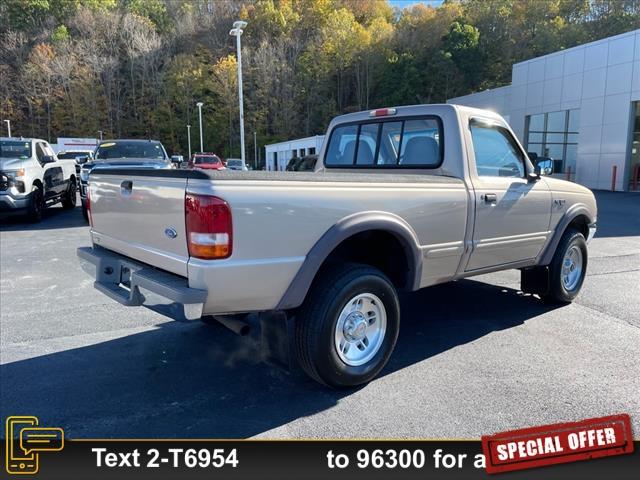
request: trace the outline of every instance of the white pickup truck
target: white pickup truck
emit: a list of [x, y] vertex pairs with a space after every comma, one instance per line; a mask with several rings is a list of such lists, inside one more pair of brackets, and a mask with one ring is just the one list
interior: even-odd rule
[[40, 139], [26, 138], [0, 138], [0, 214], [25, 214], [32, 222], [39, 222], [42, 218], [44, 207], [61, 202], [64, 208], [75, 208], [77, 196], [76, 165], [75, 159], [58, 159], [48, 142]]
[[77, 251], [99, 290], [126, 305], [151, 304], [157, 295], [183, 307], [189, 318], [259, 312], [268, 319], [287, 318], [293, 332], [292, 347], [301, 366], [315, 380], [334, 387], [348, 387], [368, 382], [384, 367], [394, 349], [400, 325], [399, 291], [411, 291], [441, 283], [503, 269], [521, 269], [522, 289], [553, 302], [570, 302], [579, 293], [587, 267], [587, 241], [594, 235], [597, 209], [593, 193], [584, 187], [546, 176], [553, 171], [550, 160], [534, 166], [504, 120], [496, 113], [452, 105], [420, 105], [376, 110], [340, 116], [331, 121], [315, 172], [250, 172], [182, 170], [93, 169], [89, 195], [92, 247]]

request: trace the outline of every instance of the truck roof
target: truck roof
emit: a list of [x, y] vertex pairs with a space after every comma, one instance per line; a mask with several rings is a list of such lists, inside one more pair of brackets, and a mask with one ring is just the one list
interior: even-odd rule
[[141, 143], [162, 143], [158, 140], [150, 139], [104, 139], [99, 142], [98, 146], [103, 143], [120, 142]]
[[16, 141], [37, 142], [44, 142], [49, 143], [45, 140], [37, 138], [25, 137], [0, 137], [0, 141]]
[[[498, 119], [501, 119], [500, 115], [494, 112], [455, 104], [419, 104], [415, 105], [397, 106], [386, 107], [351, 113], [335, 117], [331, 122], [332, 126], [339, 123], [358, 122], [378, 118], [386, 118], [391, 119], [395, 117], [426, 115], [431, 114], [436, 115], [445, 111], [453, 111], [473, 113]], [[389, 112], [385, 114], [384, 110]]]

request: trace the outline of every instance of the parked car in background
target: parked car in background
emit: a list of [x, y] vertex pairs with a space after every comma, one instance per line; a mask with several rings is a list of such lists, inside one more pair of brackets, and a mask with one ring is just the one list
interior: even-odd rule
[[[126, 306], [145, 305], [148, 290], [184, 307], [184, 316], [219, 315], [222, 323], [237, 331], [249, 312], [256, 312], [270, 331], [267, 339], [294, 333], [290, 345], [304, 371], [314, 380], [335, 387], [349, 387], [368, 382], [382, 370], [393, 352], [401, 323], [399, 293], [500, 270], [520, 269], [521, 289], [551, 303], [569, 303], [580, 293], [588, 263], [587, 242], [595, 235], [597, 208], [593, 193], [581, 185], [545, 176], [542, 164], [534, 165], [503, 118], [494, 112], [448, 104], [403, 106], [337, 116], [330, 124], [314, 173], [180, 171], [158, 172], [131, 169], [97, 170], [91, 174], [92, 248], [79, 248], [78, 254], [99, 290]], [[131, 195], [119, 195], [122, 185], [132, 186]], [[287, 352], [284, 339], [276, 348], [266, 350]]]
[[299, 157], [292, 157], [287, 164], [287, 165], [285, 169], [287, 171], [295, 171], [297, 166], [301, 161], [302, 159]]
[[162, 143], [156, 140], [117, 139], [102, 141], [97, 147], [93, 159], [83, 164], [80, 173], [80, 193], [83, 215], [88, 222], [87, 197], [87, 190], [90, 171], [98, 165], [105, 167], [131, 167], [147, 169], [160, 169], [171, 168], [172, 164]]
[[226, 161], [226, 167], [231, 170], [242, 171], [247, 171], [249, 170], [246, 164], [240, 159], [232, 158], [228, 158]]
[[171, 156], [171, 162], [175, 169], [176, 168], [181, 168], [184, 162], [184, 158], [183, 156], [178, 154], [175, 154]]
[[306, 155], [301, 158], [297, 157], [292, 158], [289, 162], [286, 168], [287, 171], [314, 171], [316, 166], [318, 155], [313, 154], [311, 155]]
[[191, 159], [189, 161], [188, 167], [193, 168], [207, 170], [221, 170], [225, 169], [225, 166], [221, 159], [214, 153], [197, 153], [192, 155]]
[[84, 164], [93, 160], [93, 156], [94, 150], [61, 150], [56, 154], [58, 159], [73, 160], [75, 161], [76, 165], [75, 165], [77, 180], [79, 182], [81, 167]]
[[32, 222], [39, 222], [42, 218], [44, 208], [61, 202], [64, 208], [72, 208], [76, 206], [77, 190], [75, 160], [58, 159], [48, 142], [40, 139], [24, 138], [0, 138], [0, 214], [25, 214]]

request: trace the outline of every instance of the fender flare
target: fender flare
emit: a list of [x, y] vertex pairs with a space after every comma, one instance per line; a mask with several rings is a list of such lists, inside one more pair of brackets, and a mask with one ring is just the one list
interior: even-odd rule
[[574, 204], [564, 214], [557, 224], [553, 234], [540, 255], [539, 260], [537, 264], [542, 265], [546, 265], [550, 264], [561, 238], [569, 224], [579, 216], [585, 216], [590, 224], [594, 223], [594, 219], [589, 209], [583, 204]]
[[374, 230], [385, 231], [395, 236], [403, 247], [409, 266], [408, 278], [406, 290], [415, 290], [419, 288], [422, 271], [422, 255], [417, 236], [409, 224], [400, 217], [389, 213], [388, 212], [363, 212], [351, 215], [340, 220], [324, 233], [308, 253], [303, 263], [278, 304], [277, 310], [296, 308], [302, 304], [317, 273], [327, 258], [343, 241], [356, 234], [367, 231]]

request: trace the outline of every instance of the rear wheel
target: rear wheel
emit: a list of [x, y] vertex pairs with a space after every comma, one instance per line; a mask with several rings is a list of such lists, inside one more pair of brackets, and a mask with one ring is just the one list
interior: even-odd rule
[[67, 209], [71, 209], [76, 206], [77, 196], [77, 187], [75, 179], [71, 179], [67, 190], [62, 199], [62, 204], [63, 208]]
[[361, 264], [345, 264], [328, 269], [314, 282], [306, 300], [296, 315], [295, 328], [295, 348], [299, 363], [305, 372], [316, 381], [334, 387], [351, 387], [366, 383], [373, 379], [386, 364], [395, 346], [399, 331], [400, 313], [398, 297], [395, 288], [388, 278], [378, 269]]
[[30, 221], [36, 223], [41, 221], [42, 219], [44, 207], [44, 198], [42, 189], [37, 185], [33, 185], [31, 192], [31, 197], [29, 205], [28, 210], [27, 216]]
[[543, 296], [544, 300], [551, 303], [570, 303], [577, 296], [581, 289], [586, 273], [588, 257], [585, 237], [579, 231], [572, 229], [568, 229], [563, 235], [557, 248], [549, 268], [549, 289], [547, 294]]

